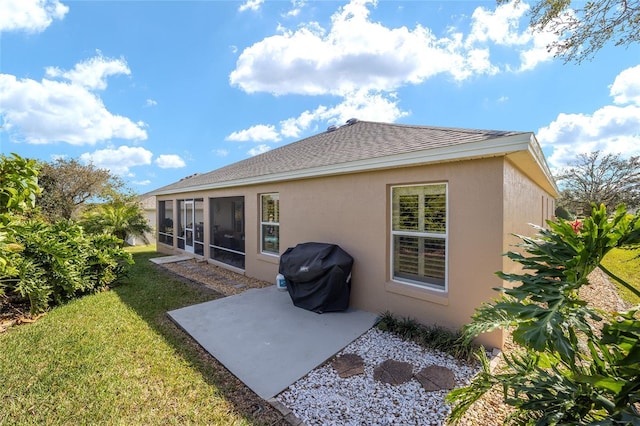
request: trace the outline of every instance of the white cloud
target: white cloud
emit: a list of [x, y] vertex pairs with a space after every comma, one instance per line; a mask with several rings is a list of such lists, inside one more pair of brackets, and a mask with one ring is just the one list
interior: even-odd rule
[[251, 156], [255, 156], [266, 152], [272, 149], [271, 148], [271, 147], [265, 144], [261, 144], [251, 149], [246, 153]]
[[554, 167], [561, 167], [575, 158], [577, 154], [593, 152], [598, 150], [607, 153], [623, 153], [627, 155], [640, 155], [640, 107], [631, 105], [623, 107], [610, 105], [601, 108], [591, 114], [568, 114], [562, 113], [551, 123], [538, 131], [538, 137], [543, 147], [553, 147], [553, 153], [549, 158], [550, 164]]
[[297, 138], [304, 132], [323, 123], [338, 124], [344, 124], [348, 119], [353, 118], [370, 121], [394, 122], [400, 118], [408, 115], [409, 113], [400, 109], [395, 93], [379, 93], [363, 90], [348, 93], [338, 104], [330, 107], [321, 105], [314, 110], [306, 110], [296, 117], [292, 117], [281, 121], [279, 132], [274, 125], [257, 125], [245, 130], [238, 131], [231, 134], [225, 139], [236, 141], [252, 141], [256, 142], [269, 141], [280, 141], [281, 137], [292, 138]]
[[490, 56], [490, 50], [486, 48], [474, 48], [467, 52], [463, 68], [459, 70], [455, 69], [450, 71], [457, 80], [462, 80], [470, 77], [475, 74], [482, 74], [493, 75], [499, 73], [499, 68], [491, 63]]
[[100, 168], [108, 169], [113, 173], [119, 175], [128, 175], [131, 167], [146, 165], [151, 164], [151, 160], [153, 156], [152, 152], [140, 147], [119, 146], [121, 147], [97, 150], [92, 153], [84, 153], [79, 158], [82, 163], [91, 163]]
[[169, 168], [181, 168], [186, 166], [185, 162], [180, 156], [176, 155], [166, 154], [162, 154], [164, 155], [159, 155], [155, 162], [159, 167], [164, 169]]
[[63, 71], [56, 67], [46, 67], [46, 73], [47, 77], [57, 78], [61, 77], [70, 81], [72, 84], [81, 86], [91, 90], [104, 90], [107, 86], [106, 78], [113, 75], [124, 74], [130, 76], [131, 72], [126, 62], [123, 58], [119, 59], [104, 58], [99, 50], [97, 56], [81, 62], [75, 65], [74, 69], [67, 71]]
[[480, 7], [475, 10], [472, 16], [473, 21], [470, 33], [465, 42], [466, 46], [470, 48], [480, 43], [484, 45], [488, 43], [514, 48], [519, 54], [521, 62], [516, 68], [508, 64], [507, 69], [516, 69], [520, 71], [532, 70], [540, 63], [550, 61], [553, 57], [553, 53], [546, 47], [558, 38], [552, 31], [533, 31], [528, 25], [526, 15], [530, 8], [528, 4], [521, 2], [511, 2], [500, 5], [493, 11]]
[[[377, 0], [353, 0], [333, 13], [329, 27], [325, 29], [317, 22], [307, 22], [292, 30], [278, 24], [277, 34], [264, 38], [242, 51], [230, 76], [230, 83], [248, 93], [265, 92], [273, 94], [332, 95], [340, 99], [334, 106], [320, 105], [295, 117], [290, 117], [280, 121], [278, 131], [274, 125], [259, 125], [231, 134], [227, 140], [277, 141], [280, 137], [297, 138], [306, 130], [322, 124], [341, 124], [353, 117], [364, 120], [393, 122], [410, 113], [400, 108], [395, 90], [403, 86], [420, 84], [436, 75], [447, 75], [457, 82], [474, 76], [528, 70], [553, 57], [545, 48], [556, 37], [549, 33], [534, 33], [528, 27], [528, 5], [521, 3], [499, 5], [493, 11], [479, 6], [464, 23], [470, 27], [464, 31], [453, 27], [449, 28], [444, 36], [438, 36], [429, 28], [417, 23], [414, 28], [400, 27], [391, 28], [370, 20], [370, 9], [377, 6]], [[496, 46], [513, 54], [507, 55], [514, 63], [495, 63], [492, 53]]]
[[351, 118], [357, 118], [363, 120], [371, 121], [394, 122], [410, 113], [400, 110], [395, 93], [384, 93], [365, 91], [361, 90], [349, 93], [341, 103], [331, 108], [327, 109], [320, 114], [320, 118], [330, 122], [342, 124]]
[[623, 70], [615, 79], [614, 82], [610, 87], [610, 95], [614, 97], [614, 103], [621, 104], [633, 103], [640, 106], [640, 65]]
[[238, 9], [239, 12], [243, 12], [249, 10], [254, 11], [254, 12], [259, 10], [264, 0], [247, 0], [246, 2], [241, 5]]
[[521, 65], [520, 66], [519, 71], [527, 71], [532, 70], [540, 64], [544, 62], [547, 62], [552, 60], [554, 56], [554, 50], [549, 50], [548, 46], [557, 39], [557, 36], [550, 32], [534, 32], [532, 39], [532, 46], [527, 49], [520, 52]]
[[[619, 105], [606, 105], [591, 113], [559, 114], [553, 122], [539, 130], [537, 135], [540, 142], [543, 147], [552, 149], [552, 154], [548, 157], [551, 167], [562, 167], [574, 160], [578, 154], [599, 151], [606, 153], [621, 153], [625, 156], [640, 155], [640, 103], [623, 106]], [[640, 67], [634, 67], [623, 71], [617, 76], [611, 88], [611, 95], [616, 103], [638, 101], [638, 86], [634, 76], [639, 72]]]
[[224, 157], [228, 156], [229, 152], [229, 150], [225, 149], [217, 149], [213, 152], [218, 156], [220, 157]]
[[151, 180], [146, 179], [148, 180], [136, 181], [132, 181], [132, 184], [140, 186], [147, 186], [151, 184]]
[[25, 31], [31, 33], [44, 31], [55, 19], [62, 20], [70, 8], [57, 0], [2, 0], [0, 3], [0, 32], [13, 31]]
[[246, 141], [253, 141], [257, 142], [264, 141], [279, 141], [280, 139], [274, 125], [265, 125], [259, 124], [244, 130], [234, 132], [225, 138], [226, 140], [243, 142]]
[[158, 102], [152, 99], [148, 99], [145, 101], [145, 105], [149, 107], [151, 106], [155, 106], [159, 103]]
[[292, 5], [292, 9], [290, 10], [285, 14], [282, 16], [290, 18], [298, 16], [300, 14], [301, 10], [306, 4], [307, 3], [303, 0], [291, 0]]
[[551, 37], [548, 33], [534, 34], [525, 25], [519, 26], [528, 7], [520, 2], [516, 7], [511, 4], [500, 5], [492, 12], [480, 7], [472, 14], [468, 36], [452, 28], [445, 37], [437, 37], [430, 29], [418, 24], [412, 29], [405, 27], [390, 28], [369, 19], [370, 7], [377, 6], [374, 0], [353, 0], [333, 14], [330, 28], [324, 29], [316, 22], [305, 23], [294, 30], [278, 27], [279, 33], [257, 42], [243, 51], [230, 75], [230, 83], [248, 93], [265, 92], [277, 95], [290, 94], [320, 95], [331, 94], [342, 96], [355, 90], [393, 91], [403, 85], [420, 83], [438, 74], [446, 74], [459, 81], [481, 74], [495, 75], [501, 69], [491, 61], [491, 49], [495, 46], [507, 46], [520, 56], [522, 63], [502, 66], [503, 70], [532, 68], [540, 62], [552, 58], [541, 46]]
[[106, 109], [100, 98], [82, 87], [44, 79], [40, 82], [29, 79], [18, 80], [12, 75], [0, 74], [0, 113], [4, 120], [4, 127], [11, 132], [14, 139], [36, 144], [45, 144], [55, 142], [64, 142], [74, 145], [94, 144], [98, 142], [115, 138], [145, 140], [147, 136], [144, 122], [134, 122], [128, 118], [113, 114]]
[[280, 122], [281, 134], [285, 137], [295, 138], [299, 137], [301, 133], [309, 128], [311, 124], [322, 119], [327, 110], [326, 106], [320, 106], [313, 111], [305, 111], [297, 117], [289, 118]]
[[[230, 75], [230, 82], [248, 93], [265, 92], [276, 94], [292, 93], [314, 95], [331, 93], [341, 95], [359, 88], [366, 89], [391, 90], [408, 81], [419, 81], [442, 70], [453, 60], [436, 45], [436, 39], [431, 32], [419, 25], [412, 31], [405, 27], [390, 29], [368, 20], [369, 11], [366, 3], [352, 2], [340, 9], [332, 18], [332, 28], [327, 32], [316, 23], [305, 24], [293, 32], [282, 28], [282, 33], [264, 39], [244, 50], [238, 59], [236, 68]], [[443, 56], [438, 60], [432, 56]], [[431, 55], [431, 61], [424, 60]]]
[[127, 73], [128, 69], [124, 63], [119, 60], [106, 60], [99, 55], [96, 60], [89, 60], [77, 65], [72, 71], [66, 72], [51, 68], [47, 71], [49, 75], [63, 77], [72, 81], [66, 82], [44, 79], [39, 82], [28, 78], [20, 79], [8, 74], [0, 74], [0, 114], [4, 121], [4, 126], [10, 133], [13, 140], [36, 144], [45, 144], [57, 142], [64, 142], [74, 145], [90, 145], [115, 138], [134, 140], [143, 140], [147, 138], [146, 124], [140, 121], [136, 122], [107, 110], [100, 97], [93, 93], [90, 88], [103, 89], [106, 85], [106, 76], [118, 73]]
[[492, 42], [498, 45], [509, 46], [516, 46], [525, 44], [529, 42], [531, 35], [527, 32], [520, 33], [519, 30], [521, 19], [530, 8], [526, 3], [518, 2], [514, 3], [508, 3], [498, 6], [494, 11], [488, 10], [483, 7], [479, 7], [475, 9], [472, 16], [473, 22], [469, 36], [467, 37], [466, 44], [472, 46], [479, 42], [483, 43]]

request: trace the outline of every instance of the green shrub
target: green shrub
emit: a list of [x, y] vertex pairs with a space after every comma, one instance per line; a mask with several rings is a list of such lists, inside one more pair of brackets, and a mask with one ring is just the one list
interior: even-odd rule
[[12, 212], [18, 213], [22, 213], [29, 209], [33, 208], [35, 204], [36, 195], [40, 193], [40, 189], [37, 183], [38, 172], [35, 160], [27, 160], [13, 153], [10, 158], [0, 154], [0, 214], [4, 214]]
[[36, 162], [14, 155], [10, 158], [0, 155], [0, 295], [21, 297], [29, 301], [31, 313], [35, 314], [44, 311], [52, 304], [58, 304], [77, 296], [106, 288], [117, 280], [125, 271], [125, 266], [132, 263], [131, 255], [122, 249], [118, 238], [108, 235], [87, 235], [79, 225], [64, 220], [50, 224], [37, 217], [34, 210], [35, 197], [40, 191], [37, 182]]
[[610, 218], [604, 207], [593, 206], [591, 215], [580, 222], [548, 222], [549, 229], [540, 229], [537, 238], [521, 237], [523, 242], [520, 246], [527, 255], [509, 251], [506, 256], [523, 266], [523, 274], [498, 274], [503, 280], [517, 284], [512, 288], [499, 289], [504, 293], [499, 299], [478, 309], [465, 331], [468, 341], [483, 332], [501, 328], [510, 328], [517, 351], [505, 356], [506, 368], [493, 375], [484, 352], [478, 352], [484, 368], [468, 386], [451, 392], [446, 399], [454, 405], [450, 419], [457, 422], [472, 404], [494, 386], [502, 390], [505, 402], [516, 409], [510, 419], [513, 424], [553, 425], [558, 424], [640, 424], [640, 417], [634, 404], [640, 401], [640, 321], [637, 316], [638, 308], [627, 312], [606, 312], [595, 308], [579, 297], [578, 290], [589, 283], [588, 277], [610, 250], [618, 247], [635, 246], [640, 242], [640, 215], [629, 215], [622, 206]]
[[16, 215], [20, 215], [34, 208], [36, 195], [41, 193], [37, 183], [37, 174], [36, 161], [24, 159], [14, 153], [10, 158], [0, 154], [0, 296], [2, 296], [7, 285], [7, 277], [19, 273], [10, 260], [18, 257], [22, 247], [15, 242], [14, 235], [13, 222]]
[[91, 288], [97, 290], [104, 290], [126, 274], [128, 265], [133, 264], [133, 260], [131, 254], [122, 247], [120, 238], [110, 235], [103, 234], [99, 235], [91, 235], [89, 241], [92, 249], [86, 259], [86, 267], [85, 272], [86, 278], [91, 284]]
[[423, 347], [438, 350], [448, 354], [460, 360], [469, 362], [475, 360], [474, 355], [477, 347], [469, 343], [464, 341], [462, 334], [459, 332], [455, 332], [439, 326], [429, 326], [421, 324], [410, 318], [397, 319], [393, 314], [388, 311], [380, 315], [377, 322], [377, 328], [383, 331], [388, 331], [395, 334], [404, 339], [412, 341]]
[[560, 206], [558, 206], [555, 211], [555, 215], [557, 218], [562, 219], [569, 221], [574, 219], [571, 214], [564, 207]]
[[13, 224], [17, 232], [15, 239], [22, 249], [18, 256], [12, 258], [13, 267], [19, 272], [14, 276], [9, 278], [5, 286], [10, 290], [29, 300], [32, 314], [44, 311], [52, 304], [59, 304], [77, 296], [104, 289], [117, 280], [125, 271], [124, 266], [132, 261], [130, 255], [121, 248], [117, 238], [106, 235], [86, 235], [80, 226], [71, 222], [61, 221], [51, 225], [31, 219]]
[[29, 301], [30, 309], [32, 314], [46, 310], [49, 304], [49, 299], [53, 289], [48, 283], [45, 276], [45, 270], [33, 260], [26, 258], [21, 258], [21, 261], [17, 262], [16, 268], [17, 274], [14, 279], [8, 282], [14, 286], [6, 286], [13, 292], [18, 294]]

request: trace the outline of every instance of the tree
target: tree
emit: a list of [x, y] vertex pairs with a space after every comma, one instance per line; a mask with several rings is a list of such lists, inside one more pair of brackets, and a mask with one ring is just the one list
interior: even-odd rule
[[108, 170], [96, 168], [93, 164], [83, 165], [75, 159], [57, 159], [53, 163], [41, 163], [39, 183], [42, 189], [41, 195], [36, 199], [36, 203], [40, 208], [42, 213], [52, 222], [61, 219], [70, 219], [77, 214], [80, 207], [89, 201], [108, 200], [121, 191], [124, 185], [120, 178], [111, 174]]
[[575, 213], [589, 212], [591, 203], [598, 205], [603, 203], [609, 211], [614, 210], [618, 204], [624, 204], [631, 210], [638, 208], [640, 204], [640, 157], [632, 157], [625, 160], [618, 154], [610, 154], [604, 155], [597, 151], [590, 154], [580, 154], [570, 166], [557, 173], [556, 178], [561, 188], [561, 193], [557, 204]]
[[[582, 2], [574, 2], [567, 0], [539, 0], [533, 6], [530, 13], [530, 26], [537, 31], [552, 32], [558, 36], [558, 40], [547, 46], [549, 50], [555, 52], [556, 56], [564, 57], [566, 62], [574, 62], [579, 63], [586, 59], [590, 59], [607, 43], [611, 41], [616, 46], [627, 46], [640, 41], [640, 0], [598, 0]], [[498, 0], [499, 4], [521, 0]], [[576, 3], [580, 5], [575, 8]]]
[[640, 291], [603, 268], [601, 262], [610, 250], [621, 247], [638, 247], [640, 243], [640, 215], [629, 215], [621, 205], [611, 217], [604, 207], [594, 205], [591, 214], [581, 222], [569, 222], [561, 219], [557, 222], [548, 222], [549, 229], [540, 228], [537, 239], [524, 237], [521, 246], [527, 254], [512, 252], [506, 253], [510, 259], [522, 265], [524, 272], [515, 274], [497, 273], [504, 281], [517, 284], [513, 287], [505, 286], [499, 299], [476, 310], [472, 322], [464, 329], [467, 341], [482, 333], [501, 328], [511, 328], [516, 350], [504, 356], [506, 367], [495, 373], [491, 372], [485, 351], [478, 351], [484, 369], [467, 386], [453, 391], [446, 398], [453, 405], [451, 419], [458, 421], [471, 405], [494, 386], [502, 391], [506, 403], [516, 409], [509, 419], [513, 424], [542, 425], [640, 425], [640, 416], [636, 404], [640, 399], [640, 316], [637, 307], [627, 312], [607, 312], [596, 309], [580, 298], [579, 289], [590, 284], [588, 275], [598, 267], [639, 296]]
[[114, 200], [91, 206], [84, 212], [80, 218], [80, 223], [87, 232], [94, 234], [108, 234], [113, 235], [120, 239], [123, 245], [128, 237], [135, 236], [141, 238], [148, 243], [145, 233], [152, 231], [139, 203], [133, 196], [121, 196]]
[[89, 235], [76, 223], [66, 220], [55, 222], [44, 221], [40, 215], [34, 213], [36, 197], [41, 192], [38, 183], [38, 166], [35, 160], [26, 160], [15, 154], [10, 158], [0, 155], [0, 304], [17, 300], [28, 300], [32, 315], [46, 310], [51, 303], [59, 303], [82, 294], [107, 288], [125, 272], [125, 265], [132, 263], [131, 255], [119, 246], [120, 240], [112, 235]]

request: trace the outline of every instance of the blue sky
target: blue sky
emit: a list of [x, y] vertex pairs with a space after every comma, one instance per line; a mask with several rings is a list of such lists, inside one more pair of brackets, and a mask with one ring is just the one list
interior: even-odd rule
[[349, 118], [410, 124], [535, 132], [552, 168], [562, 167], [579, 154], [598, 150], [640, 156], [640, 45], [628, 48], [607, 46], [592, 60], [576, 66], [555, 58], [545, 48], [555, 37], [549, 33], [533, 33], [528, 29], [527, 2], [499, 6], [493, 1], [217, 1], [175, 1], [1, 0], [0, 13], [0, 152], [49, 161], [58, 157], [77, 158], [121, 175], [133, 191], [144, 193], [192, 174], [208, 171], [326, 130], [329, 125], [342, 124]]

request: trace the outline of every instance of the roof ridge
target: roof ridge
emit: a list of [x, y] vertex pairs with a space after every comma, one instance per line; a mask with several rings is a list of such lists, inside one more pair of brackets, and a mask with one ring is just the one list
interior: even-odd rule
[[[392, 123], [373, 121], [364, 120], [360, 120], [353, 124], [361, 123], [365, 123], [383, 125], [392, 127], [394, 126], [408, 128], [424, 129], [439, 130], [447, 130], [456, 131], [464, 133], [477, 133], [479, 132], [484, 133], [489, 132], [518, 134], [531, 133], [530, 131], [519, 131], [513, 130], [511, 131], [507, 130], [467, 128], [457, 127], [444, 126], [422, 125], [403, 123]], [[339, 127], [338, 129], [349, 125], [346, 124]]]

